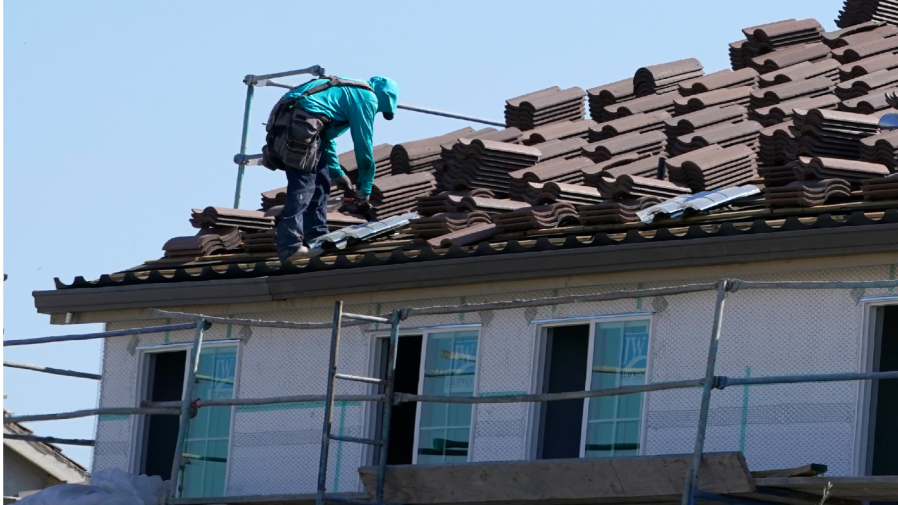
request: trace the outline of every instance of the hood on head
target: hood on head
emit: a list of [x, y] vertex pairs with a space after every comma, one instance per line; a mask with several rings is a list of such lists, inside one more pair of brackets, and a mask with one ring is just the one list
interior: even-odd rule
[[367, 82], [374, 90], [378, 100], [378, 112], [383, 113], [385, 119], [391, 120], [396, 111], [398, 100], [398, 85], [391, 79], [384, 77], [377, 76], [372, 78]]

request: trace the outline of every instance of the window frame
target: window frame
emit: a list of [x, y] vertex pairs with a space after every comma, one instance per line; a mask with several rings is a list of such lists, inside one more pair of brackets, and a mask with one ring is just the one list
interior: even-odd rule
[[[185, 371], [183, 380], [182, 399], [186, 390], [187, 378], [189, 371], [192, 342], [173, 343], [136, 347], [138, 363], [138, 382], [136, 390], [135, 407], [139, 407], [142, 401], [146, 399], [148, 392], [149, 356], [153, 354], [185, 350]], [[129, 466], [131, 472], [135, 474], [139, 473], [145, 449], [144, 433], [146, 428], [147, 415], [136, 416], [136, 422], [132, 423], [131, 446]], [[236, 346], [236, 356], [234, 386], [234, 397], [237, 397], [240, 386], [243, 348], [242, 340], [236, 339], [227, 339], [223, 340], [205, 341], [201, 345], [200, 354], [204, 348]], [[231, 457], [233, 450], [234, 434], [237, 406], [233, 405], [231, 409], [231, 413], [227, 444], [228, 450], [224, 481], [225, 483], [224, 495], [226, 497], [231, 467]]]
[[[446, 333], [460, 331], [477, 331], [477, 351], [475, 368], [473, 397], [479, 396], [480, 390], [480, 363], [483, 334], [481, 323], [462, 323], [406, 328], [400, 327], [399, 337], [422, 335], [422, 346], [418, 377], [418, 395], [422, 394], [424, 382], [423, 377], [426, 361], [426, 354], [430, 334]], [[370, 376], [377, 376], [381, 355], [379, 345], [382, 339], [388, 339], [390, 335], [389, 330], [379, 329], [371, 332], [369, 359], [369, 370]], [[472, 407], [468, 445], [467, 463], [472, 461], [475, 441], [475, 431], [477, 419], [477, 409], [475, 403]], [[421, 408], [417, 408], [415, 416], [415, 428], [413, 446], [412, 465], [418, 464]], [[380, 438], [379, 434], [375, 433], [377, 425], [377, 410], [375, 405], [369, 405], [365, 416], [368, 420], [369, 432], [372, 438]], [[374, 451], [370, 450], [363, 454], [363, 461], [373, 462]], [[369, 386], [369, 394], [377, 394], [377, 386]]]
[[[855, 438], [855, 447], [852, 465], [853, 476], [869, 476], [872, 468], [872, 453], [870, 446], [874, 443], [875, 423], [875, 416], [871, 415], [875, 402], [876, 386], [869, 380], [857, 381], [857, 394]], [[877, 339], [879, 335], [883, 307], [898, 305], [898, 295], [881, 295], [861, 299], [861, 332], [859, 372], [872, 372], [878, 364], [879, 352]]]
[[[533, 372], [531, 386], [531, 394], [542, 394], [545, 383], [548, 329], [557, 327], [587, 325], [589, 329], [589, 337], [585, 389], [590, 391], [592, 379], [592, 361], [594, 357], [596, 331], [596, 324], [602, 322], [648, 321], [648, 334], [646, 368], [646, 381], [649, 381], [652, 373], [652, 347], [654, 340], [654, 312], [638, 312], [632, 313], [600, 315], [554, 319], [533, 320], [532, 325], [536, 323]], [[527, 431], [527, 460], [535, 460], [539, 453], [540, 435], [542, 428], [542, 407], [540, 403], [531, 403], [529, 415], [530, 426]], [[647, 430], [647, 417], [648, 393], [643, 393], [640, 415], [639, 440], [639, 447], [637, 455], [644, 455]], [[583, 411], [581, 421], [581, 428], [579, 458], [585, 458], [586, 432], [588, 427], [589, 405], [590, 398], [585, 398], [583, 402]]]

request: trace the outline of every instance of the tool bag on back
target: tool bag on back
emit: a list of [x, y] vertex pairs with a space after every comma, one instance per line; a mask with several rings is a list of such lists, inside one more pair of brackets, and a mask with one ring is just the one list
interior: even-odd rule
[[282, 98], [273, 108], [266, 126], [266, 144], [262, 150], [262, 165], [272, 170], [284, 170], [291, 168], [308, 172], [315, 170], [320, 158], [320, 134], [330, 122], [330, 118], [308, 112], [298, 105], [300, 100], [308, 96], [336, 86], [346, 86], [363, 88], [373, 92], [372, 88], [366, 83], [330, 77], [323, 77], [329, 81], [304, 92], [298, 97]]

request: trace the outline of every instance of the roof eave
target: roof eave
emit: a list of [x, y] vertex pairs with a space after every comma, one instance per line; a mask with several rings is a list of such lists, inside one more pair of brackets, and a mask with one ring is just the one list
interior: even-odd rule
[[117, 287], [34, 291], [35, 305], [39, 313], [56, 314], [96, 311], [262, 302], [343, 294], [519, 280], [562, 276], [759, 262], [831, 256], [894, 252], [898, 243], [898, 224], [869, 225], [710, 238], [672, 240], [656, 243], [627, 244], [430, 261], [258, 278], [132, 285]]

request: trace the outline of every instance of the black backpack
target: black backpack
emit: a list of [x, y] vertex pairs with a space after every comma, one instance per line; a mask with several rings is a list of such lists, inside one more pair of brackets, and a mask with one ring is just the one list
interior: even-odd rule
[[291, 168], [309, 172], [315, 170], [320, 158], [320, 134], [330, 121], [326, 116], [310, 113], [297, 105], [300, 100], [313, 94], [321, 92], [336, 86], [356, 87], [374, 91], [367, 83], [331, 77], [322, 77], [329, 80], [304, 92], [298, 97], [281, 99], [272, 110], [266, 128], [266, 144], [263, 148], [261, 164], [272, 170], [285, 170]]

